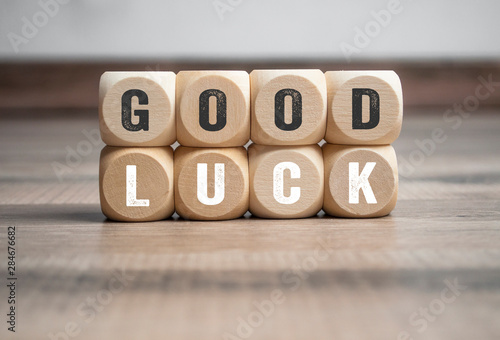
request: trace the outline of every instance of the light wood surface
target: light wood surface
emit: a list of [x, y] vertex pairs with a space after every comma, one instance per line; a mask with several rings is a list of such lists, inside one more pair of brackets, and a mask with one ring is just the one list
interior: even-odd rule
[[[327, 71], [325, 75], [328, 93], [327, 125], [325, 139], [328, 143], [350, 145], [385, 145], [393, 143], [398, 137], [401, 130], [403, 118], [403, 96], [400, 78], [394, 71]], [[356, 96], [354, 91], [358, 91]]]
[[[48, 334], [62, 332], [73, 321], [81, 332], [73, 339], [222, 339], [225, 333], [237, 334], [240, 318], [246, 321], [263, 301], [271, 299], [271, 293], [280, 289], [284, 298], [252, 333], [248, 339], [396, 339], [406, 331], [415, 339], [498, 339], [500, 335], [500, 234], [500, 116], [497, 111], [476, 110], [456, 131], [442, 117], [447, 108], [405, 113], [405, 123], [400, 137], [394, 144], [399, 163], [404, 165], [417, 147], [414, 141], [429, 138], [436, 127], [443, 128], [447, 137], [421, 164], [408, 166], [401, 172], [398, 203], [390, 215], [382, 218], [357, 220], [326, 217], [323, 213], [315, 218], [292, 220], [264, 220], [249, 216], [225, 222], [195, 222], [174, 218], [166, 221], [126, 224], [107, 221], [99, 210], [98, 161], [103, 144], [93, 145], [91, 152], [66, 165], [67, 153], [98, 131], [97, 110], [83, 112], [66, 110], [62, 117], [55, 112], [3, 110], [0, 117], [0, 254], [5, 254], [0, 264], [3, 281], [7, 269], [6, 226], [17, 226], [18, 326], [16, 335], [7, 333], [5, 321], [0, 330], [0, 339], [49, 339]], [[415, 325], [409, 321], [422, 307], [432, 311], [440, 307], [441, 294], [453, 281], [468, 288], [459, 291], [452, 302], [444, 304], [421, 331], [421, 321]], [[6, 314], [7, 287], [4, 282], [0, 287], [0, 313]], [[86, 304], [96, 298], [96, 311]], [[110, 286], [115, 288], [111, 298], [106, 293]], [[55, 169], [55, 162], [68, 166]]]
[[264, 145], [309, 145], [318, 143], [324, 138], [326, 125], [326, 83], [324, 73], [317, 69], [299, 70], [279, 70], [255, 70], [250, 73], [251, 89], [251, 110], [252, 114], [251, 125], [251, 139], [254, 143]]
[[176, 109], [178, 141], [181, 145], [195, 147], [231, 147], [244, 146], [250, 138], [250, 82], [248, 73], [244, 71], [180, 71], [177, 76], [176, 92], [177, 96], [177, 105]]
[[105, 144], [113, 146], [165, 146], [173, 144], [176, 140], [175, 107], [175, 93], [176, 75], [172, 72], [105, 72], [101, 77], [99, 87], [99, 116], [101, 136]]
[[397, 159], [393, 147], [389, 145], [379, 146], [357, 146], [335, 145], [325, 143], [323, 149], [325, 172], [325, 192], [323, 210], [332, 216], [357, 218], [364, 217], [380, 217], [389, 214], [396, 206], [398, 190], [398, 176]]

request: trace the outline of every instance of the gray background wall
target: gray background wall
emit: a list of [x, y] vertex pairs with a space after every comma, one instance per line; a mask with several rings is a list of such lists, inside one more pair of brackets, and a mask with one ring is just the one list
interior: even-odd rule
[[[500, 2], [492, 0], [476, 1], [400, 0], [400, 6], [394, 6], [393, 0], [334, 1], [209, 0], [163, 1], [101, 0], [73, 1], [55, 6], [55, 0], [41, 0], [50, 6], [43, 6], [37, 1], [3, 0], [1, 4], [0, 25], [0, 60], [86, 60], [151, 58], [168, 59], [198, 58], [215, 59], [329, 59], [348, 60], [340, 47], [350, 45], [358, 50], [351, 55], [352, 59], [450, 59], [454, 60], [485, 59], [497, 59], [500, 55]], [[383, 25], [376, 23], [374, 13], [396, 8]], [[370, 33], [367, 40], [355, 43], [355, 38], [361, 39], [358, 29]]]

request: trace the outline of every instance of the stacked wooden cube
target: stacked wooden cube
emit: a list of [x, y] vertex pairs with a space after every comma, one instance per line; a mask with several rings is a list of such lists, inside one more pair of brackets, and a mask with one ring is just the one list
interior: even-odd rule
[[[396, 205], [398, 185], [397, 162], [394, 150], [390, 144], [398, 137], [401, 129], [403, 110], [401, 82], [394, 71], [332, 71], [324, 73], [319, 70], [254, 70], [250, 75], [244, 71], [181, 71], [176, 75], [172, 72], [106, 72], [101, 76], [99, 113], [101, 137], [107, 145], [101, 152], [99, 177], [101, 209], [108, 218], [119, 221], [149, 221], [166, 219], [176, 211], [183, 218], [201, 220], [223, 220], [241, 217], [249, 210], [254, 216], [266, 218], [300, 218], [314, 216], [322, 209], [329, 215], [341, 217], [377, 217], [389, 214]], [[171, 145], [177, 141], [181, 144], [174, 151]], [[250, 139], [253, 144], [245, 148]], [[326, 144], [318, 146], [324, 138]]]

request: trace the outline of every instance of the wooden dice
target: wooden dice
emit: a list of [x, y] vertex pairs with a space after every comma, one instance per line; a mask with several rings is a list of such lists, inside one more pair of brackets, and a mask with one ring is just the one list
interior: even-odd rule
[[250, 86], [248, 73], [244, 71], [181, 71], [177, 76], [177, 84], [176, 88], [177, 98], [177, 128], [178, 140], [181, 145], [197, 147], [228, 147], [243, 146], [248, 142], [250, 135]]
[[127, 148], [106, 146], [102, 151], [100, 157], [100, 167], [99, 171], [101, 208], [104, 215], [113, 220], [122, 221], [151, 221], [169, 218], [174, 213], [174, 185], [173, 152], [171, 147], [133, 147]]
[[101, 76], [99, 92], [99, 116], [101, 137], [105, 144], [113, 146], [164, 146], [173, 144], [176, 140], [175, 117], [175, 89], [176, 77], [173, 72], [106, 72]]
[[251, 139], [255, 144], [272, 145], [303, 145], [316, 144], [324, 138], [325, 130], [327, 103], [327, 94], [325, 76], [320, 70], [255, 70], [250, 73], [251, 83], [252, 114], [251, 127]]
[[323, 209], [330, 215], [342, 217], [376, 217], [388, 215], [395, 206], [397, 198], [398, 182], [397, 162], [394, 149], [390, 145], [365, 147], [325, 144], [323, 150], [325, 173], [324, 187], [325, 191]]
[[328, 143], [355, 145], [380, 145], [389, 144], [395, 141], [399, 135], [402, 124], [403, 107], [401, 83], [396, 73], [392, 71], [331, 71], [325, 73], [328, 91], [328, 106], [327, 125], [325, 139]]
[[323, 183], [324, 179], [323, 160], [320, 147], [316, 144], [305, 146], [267, 146], [252, 144], [249, 148], [250, 206], [250, 211], [254, 216], [269, 218], [298, 218], [314, 216], [321, 210], [323, 203]]
[[[329, 215], [337, 217], [360, 218], [380, 217], [389, 214], [396, 205], [398, 189], [397, 159], [391, 144], [401, 132], [403, 110], [401, 82], [394, 71], [331, 71], [324, 74], [319, 70], [254, 70], [250, 75], [244, 71], [182, 71], [176, 75], [171, 72], [107, 72], [101, 77], [99, 115], [102, 140], [108, 145], [101, 152], [99, 181], [102, 212], [110, 219], [120, 221], [151, 221], [169, 218], [176, 211], [181, 218], [197, 220], [227, 220], [241, 217], [249, 210], [254, 216], [264, 218], [302, 218], [314, 216], [322, 209]], [[170, 145], [176, 141], [181, 145], [173, 152]], [[321, 149], [317, 143], [327, 140]], [[245, 150], [250, 138], [253, 143]]]
[[394, 71], [331, 71], [325, 73], [328, 92], [328, 102], [327, 125], [325, 139], [329, 144], [323, 145], [323, 152], [325, 168], [325, 184], [324, 211], [331, 215], [341, 217], [378, 217], [387, 215], [394, 209], [397, 199], [398, 181], [397, 162], [394, 150], [389, 144], [396, 140], [401, 130], [403, 111], [402, 90], [399, 78]]
[[248, 209], [249, 201], [248, 161], [246, 151], [244, 147], [224, 148], [194, 148], [181, 146], [176, 149], [175, 154], [175, 203], [177, 212], [180, 216], [188, 219], [207, 220], [220, 220], [231, 219], [243, 216]]

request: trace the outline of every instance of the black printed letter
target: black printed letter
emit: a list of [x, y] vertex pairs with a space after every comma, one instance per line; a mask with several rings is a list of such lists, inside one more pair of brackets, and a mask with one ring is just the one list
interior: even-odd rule
[[132, 113], [131, 110], [131, 105], [132, 97], [136, 96], [140, 105], [148, 105], [148, 96], [144, 91], [136, 89], [132, 89], [125, 92], [122, 96], [122, 125], [126, 130], [131, 131], [138, 131], [142, 130], [147, 131], [149, 130], [149, 110], [134, 110], [134, 115], [139, 117], [139, 121], [137, 124], [133, 124], [131, 118]]
[[[370, 129], [374, 128], [379, 124], [380, 114], [380, 103], [379, 94], [375, 90], [369, 89], [352, 89], [352, 129]], [[364, 123], [362, 121], [362, 98], [363, 94], [369, 96], [370, 104], [369, 102], [370, 113], [370, 117], [368, 122]]]
[[[302, 122], [302, 98], [300, 92], [293, 89], [282, 89], [276, 93], [275, 98], [275, 123], [278, 128], [285, 131], [291, 131], [296, 129], [300, 127]], [[285, 96], [292, 96], [292, 122], [289, 124], [285, 124]]]
[[[200, 126], [204, 129], [208, 131], [218, 131], [224, 128], [226, 124], [226, 98], [225, 93], [221, 91], [216, 89], [209, 89], [204, 91], [200, 94], [199, 101], [199, 120]], [[209, 98], [214, 95], [217, 99], [216, 124], [210, 124], [209, 119]]]

